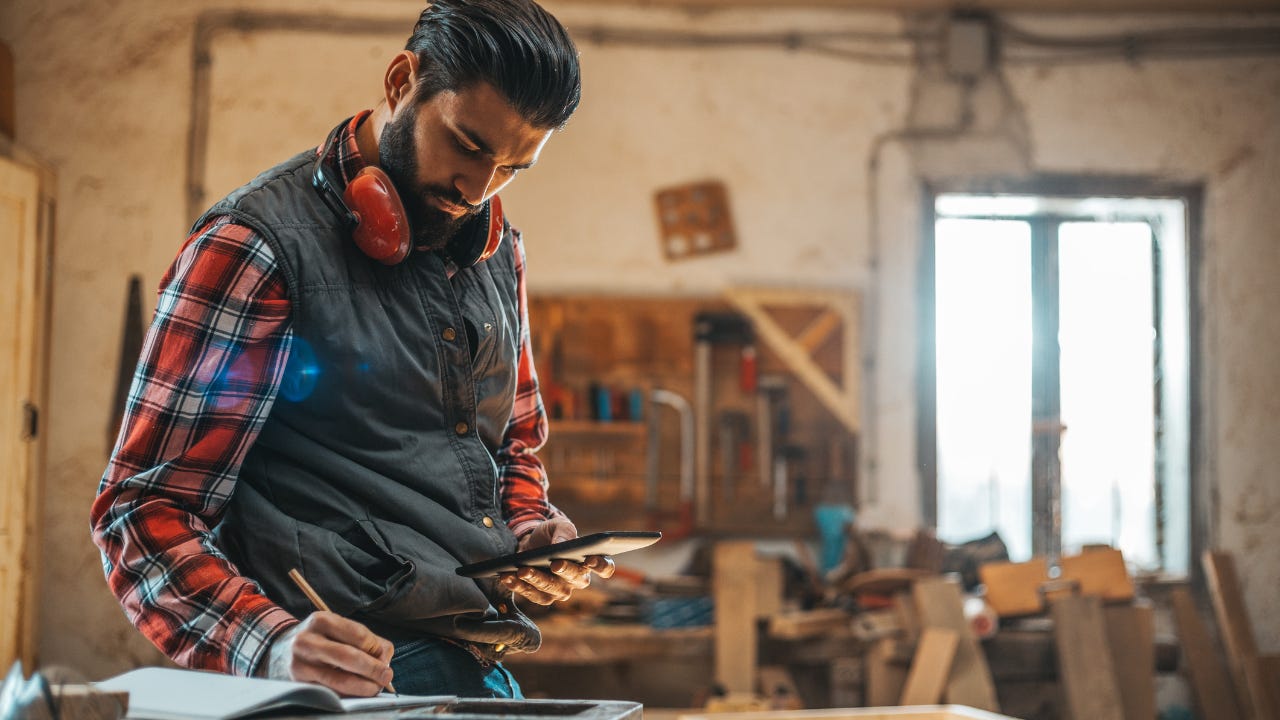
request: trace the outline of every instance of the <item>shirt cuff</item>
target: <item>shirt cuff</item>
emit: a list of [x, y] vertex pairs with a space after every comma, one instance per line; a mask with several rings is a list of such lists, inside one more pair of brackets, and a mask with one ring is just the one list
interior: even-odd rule
[[301, 621], [282, 608], [274, 607], [257, 617], [247, 621], [244, 627], [240, 630], [228, 651], [227, 671], [231, 674], [242, 676], [254, 676], [260, 664], [267, 661], [270, 646], [279, 636]]
[[511, 531], [518, 541], [521, 540], [538, 526], [545, 522], [555, 519], [568, 519], [564, 512], [555, 506], [548, 503], [547, 508], [547, 512], [545, 517], [537, 516], [529, 517], [511, 522], [508, 526]]

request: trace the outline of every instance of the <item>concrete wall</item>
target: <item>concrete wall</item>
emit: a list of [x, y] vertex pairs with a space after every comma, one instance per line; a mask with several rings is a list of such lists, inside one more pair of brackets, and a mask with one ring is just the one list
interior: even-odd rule
[[[1250, 609], [1264, 649], [1280, 650], [1280, 522], [1280, 489], [1272, 471], [1280, 462], [1280, 381], [1273, 359], [1280, 353], [1280, 243], [1275, 228], [1280, 225], [1280, 66], [1272, 58], [1011, 69], [1005, 84], [985, 83], [976, 90], [978, 139], [924, 146], [885, 141], [874, 180], [867, 172], [873, 147], [908, 121], [946, 122], [946, 87], [917, 79], [910, 68], [863, 64], [776, 49], [657, 50], [582, 43], [586, 101], [566, 132], [552, 139], [539, 166], [504, 194], [509, 213], [526, 232], [534, 290], [710, 293], [735, 282], [879, 289], [872, 453], [878, 462], [863, 516], [869, 523], [909, 528], [920, 517], [914, 456], [916, 264], [919, 245], [919, 181], [926, 176], [1015, 171], [1142, 174], [1205, 182], [1203, 400], [1215, 541], [1239, 557]], [[59, 175], [48, 465], [44, 487], [40, 656], [43, 663], [69, 664], [96, 678], [158, 656], [128, 624], [106, 589], [87, 528], [87, 510], [103, 468], [128, 275], [139, 272], [153, 289], [190, 223], [184, 199], [193, 29], [200, 13], [222, 7], [404, 18], [403, 34], [350, 37], [293, 32], [221, 34], [214, 42], [207, 184], [211, 199], [275, 160], [320, 140], [333, 123], [377, 100], [382, 68], [410, 28], [417, 2], [191, 0], [181, 3], [114, 0], [91, 8], [65, 0], [12, 0], [0, 5], [0, 35], [17, 57], [18, 141], [51, 163]], [[654, 188], [706, 178], [727, 180], [739, 235], [737, 253], [673, 264], [661, 261], [650, 203]], [[902, 22], [895, 16], [828, 11], [684, 13], [551, 3], [571, 26], [601, 23], [706, 30], [848, 27], [895, 31]], [[1046, 30], [1083, 33], [1144, 19], [1034, 20]], [[878, 247], [869, 242], [868, 209], [874, 181], [881, 228]]]

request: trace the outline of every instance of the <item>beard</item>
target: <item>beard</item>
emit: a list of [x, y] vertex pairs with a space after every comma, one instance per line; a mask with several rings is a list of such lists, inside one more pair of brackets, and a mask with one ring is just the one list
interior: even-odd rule
[[[436, 250], [444, 248], [468, 220], [481, 210], [482, 206], [469, 206], [458, 190], [419, 182], [418, 154], [414, 137], [418, 108], [416, 104], [406, 113], [386, 124], [379, 139], [379, 165], [392, 181], [408, 216], [413, 245], [418, 248]], [[456, 217], [428, 204], [427, 200], [432, 196], [461, 207], [471, 207], [467, 213]]]

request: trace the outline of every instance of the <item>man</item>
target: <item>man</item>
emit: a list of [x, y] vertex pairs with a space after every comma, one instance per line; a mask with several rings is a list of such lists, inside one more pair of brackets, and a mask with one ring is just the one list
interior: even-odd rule
[[[323, 145], [269, 170], [206, 212], [162, 281], [157, 311], [146, 339], [121, 432], [92, 509], [92, 529], [110, 586], [137, 627], [175, 662], [188, 667], [317, 682], [349, 695], [373, 695], [392, 682], [400, 693], [520, 697], [520, 688], [498, 662], [506, 651], [536, 651], [541, 637], [513, 598], [549, 605], [588, 584], [591, 572], [611, 576], [614, 563], [602, 556], [477, 582], [454, 574], [458, 565], [577, 536], [574, 525], [547, 501], [545, 473], [535, 454], [547, 432], [528, 337], [523, 241], [503, 220], [494, 194], [536, 161], [550, 134], [565, 124], [579, 103], [580, 83], [576, 51], [562, 25], [530, 0], [438, 0], [424, 10], [406, 47], [385, 71], [380, 105], [339, 124]], [[316, 612], [287, 574], [296, 567], [334, 612]], [[403, 252], [389, 258], [383, 250], [405, 228]]]

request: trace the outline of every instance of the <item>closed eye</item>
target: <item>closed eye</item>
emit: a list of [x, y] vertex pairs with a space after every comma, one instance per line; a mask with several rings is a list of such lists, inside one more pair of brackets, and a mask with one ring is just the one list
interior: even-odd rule
[[483, 152], [480, 148], [468, 146], [459, 138], [455, 137], [455, 145], [459, 151], [468, 156], [480, 156]]

